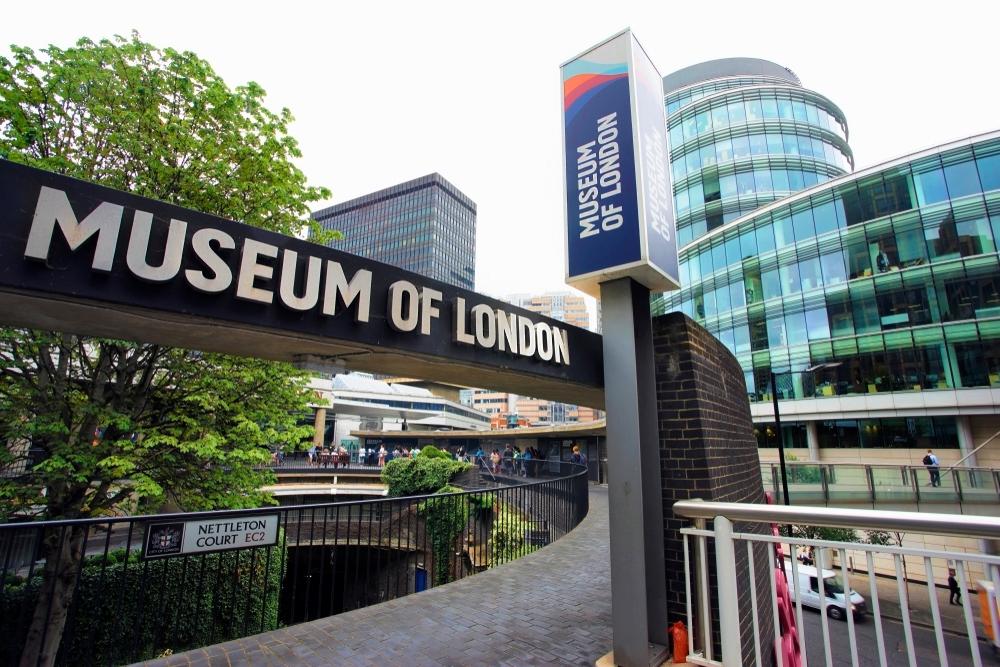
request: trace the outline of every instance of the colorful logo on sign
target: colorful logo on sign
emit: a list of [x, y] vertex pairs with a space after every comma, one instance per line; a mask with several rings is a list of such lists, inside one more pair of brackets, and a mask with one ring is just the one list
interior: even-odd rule
[[578, 60], [566, 66], [563, 71], [563, 78], [565, 122], [568, 124], [576, 114], [583, 107], [604, 88], [616, 80], [628, 77], [628, 68], [625, 62], [608, 64], [582, 60]]

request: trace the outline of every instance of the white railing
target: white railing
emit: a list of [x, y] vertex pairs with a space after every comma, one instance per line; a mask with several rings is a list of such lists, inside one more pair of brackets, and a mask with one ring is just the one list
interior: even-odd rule
[[[694, 520], [692, 527], [682, 529], [687, 598], [686, 613], [691, 636], [688, 663], [731, 666], [744, 664], [740, 630], [752, 623], [754, 642], [749, 664], [806, 667], [810, 661], [832, 667], [836, 662], [859, 667], [859, 654], [871, 664], [878, 655], [880, 667], [902, 663], [888, 656], [904, 650], [909, 667], [929, 664], [982, 666], [982, 653], [999, 646], [1000, 628], [995, 591], [1000, 591], [1000, 557], [947, 549], [917, 549], [900, 546], [776, 536], [776, 525], [804, 526], [995, 540], [1000, 538], [1000, 519], [958, 515], [687, 501], [674, 504], [674, 515]], [[952, 570], [962, 593], [958, 611], [944, 608], [942, 598], [951, 594], [940, 586]], [[800, 564], [795, 557], [781, 557], [786, 544], [794, 556], [801, 547], [814, 547], [816, 568]], [[875, 559], [891, 558], [897, 575], [892, 579], [875, 575]], [[713, 635], [710, 570], [714, 571], [717, 580], [718, 622]], [[905, 581], [906, 558], [911, 565], [920, 564], [927, 583]], [[774, 645], [763, 646], [760, 641], [769, 634], [766, 613], [774, 629]], [[708, 539], [715, 539], [714, 569], [708, 560]], [[899, 617], [887, 613], [891, 598], [899, 601]], [[749, 606], [741, 615], [739, 600], [749, 595]], [[840, 558], [839, 566], [825, 556], [828, 551]], [[804, 610], [803, 606], [818, 607], [819, 615]], [[705, 520], [713, 521], [713, 530], [705, 530]], [[734, 531], [734, 522], [740, 522], [743, 532]], [[713, 636], [722, 650], [718, 656]]]

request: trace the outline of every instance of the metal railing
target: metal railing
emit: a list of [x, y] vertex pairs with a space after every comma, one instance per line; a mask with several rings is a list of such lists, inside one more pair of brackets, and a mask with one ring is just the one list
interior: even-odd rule
[[[120, 665], [225, 641], [371, 605], [460, 579], [529, 553], [557, 539], [578, 525], [588, 511], [588, 486], [585, 468], [562, 462], [557, 473], [542, 470], [538, 477], [457, 493], [263, 509], [0, 525], [0, 633], [0, 665], [22, 664], [22, 651], [38, 651], [37, 664], [46, 664], [46, 655], [55, 655], [54, 665]], [[248, 517], [265, 513], [280, 516], [277, 545], [152, 560], [141, 557], [147, 525], [152, 523]]]
[[[865, 464], [824, 462], [787, 462], [786, 468], [788, 472], [789, 496], [793, 503], [876, 503], [880, 502], [955, 503], [984, 503], [995, 504], [1000, 502], [1000, 470], [995, 468], [975, 467], [940, 468], [932, 469], [922, 465]], [[780, 464], [776, 462], [761, 462], [761, 473], [765, 487], [771, 491], [779, 504], [783, 504]]]
[[[694, 527], [682, 529], [685, 565], [687, 622], [692, 631], [688, 661], [700, 665], [770, 664], [776, 654], [779, 667], [844, 664], [859, 665], [859, 655], [872, 664], [877, 655], [880, 667], [903, 663], [892, 656], [903, 651], [910, 667], [935, 661], [944, 667], [957, 664], [982, 666], [982, 654], [997, 646], [1000, 633], [995, 592], [1000, 590], [1000, 557], [942, 549], [936, 550], [777, 536], [777, 525], [791, 524], [901, 534], [919, 534], [1000, 540], [1000, 519], [939, 514], [793, 507], [731, 503], [680, 501], [673, 506], [674, 515], [694, 520]], [[795, 558], [784, 559], [783, 546], [790, 543], [793, 554], [799, 547], [813, 547], [816, 565], [804, 565]], [[943, 606], [944, 598], [954, 599], [952, 592], [940, 586], [952, 572], [960, 595], [959, 610]], [[875, 577], [875, 559], [892, 559], [895, 578]], [[925, 575], [927, 583], [917, 585], [906, 580], [907, 560]], [[857, 569], [850, 567], [849, 551], [864, 563]], [[773, 632], [774, 646], [761, 644]], [[717, 592], [709, 588], [710, 578], [717, 580]], [[803, 610], [803, 606], [817, 609], [818, 614]], [[708, 558], [714, 546], [714, 561]], [[714, 524], [706, 530], [706, 519]]]

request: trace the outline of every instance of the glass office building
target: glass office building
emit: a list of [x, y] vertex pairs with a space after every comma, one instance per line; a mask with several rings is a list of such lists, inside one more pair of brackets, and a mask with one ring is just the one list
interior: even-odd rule
[[329, 243], [331, 247], [392, 265], [463, 288], [475, 289], [475, 273], [476, 204], [443, 177], [435, 173], [314, 212], [311, 216], [325, 228], [342, 231], [345, 239]]
[[664, 77], [665, 98], [678, 239], [682, 246], [757, 208], [789, 194], [845, 174], [853, 168], [853, 154], [847, 142], [849, 129], [843, 112], [828, 98], [802, 87], [798, 78], [789, 70], [766, 60], [735, 58], [701, 63]]
[[[680, 310], [706, 327], [732, 351], [743, 367], [760, 446], [775, 447], [770, 372], [793, 371], [779, 382], [784, 445], [812, 450], [846, 448], [966, 448], [972, 441], [970, 419], [996, 414], [1000, 399], [1000, 265], [996, 249], [1000, 238], [1000, 131], [944, 145], [847, 175], [852, 158], [845, 143], [835, 143], [843, 162], [811, 156], [809, 165], [830, 167], [827, 177], [794, 194], [772, 188], [754, 209], [687, 234], [679, 253], [682, 290], [653, 297], [654, 314]], [[675, 122], [685, 123], [688, 107], [695, 117], [715, 109], [716, 91], [686, 103], [686, 92], [708, 84], [699, 84], [666, 95], [672, 137]], [[687, 162], [673, 177], [679, 219], [689, 226], [702, 215], [689, 204], [683, 213], [681, 195], [693, 186]], [[846, 125], [830, 104], [822, 107], [844, 132], [819, 127], [821, 139], [847, 139]], [[691, 154], [699, 133], [670, 148], [673, 165]], [[693, 173], [698, 183], [705, 184], [707, 168], [703, 162]]]

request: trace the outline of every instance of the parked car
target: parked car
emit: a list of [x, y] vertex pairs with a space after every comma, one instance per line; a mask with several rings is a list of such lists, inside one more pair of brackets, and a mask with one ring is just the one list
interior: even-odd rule
[[[817, 567], [802, 565], [797, 565], [798, 582], [793, 582], [791, 563], [785, 563], [785, 575], [790, 587], [790, 594], [794, 604], [796, 597], [796, 590], [800, 591], [800, 599], [803, 606], [821, 610]], [[847, 606], [845, 599], [843, 579], [833, 571], [824, 569], [822, 574], [828, 617], [837, 620], [846, 620]], [[856, 620], [866, 615], [867, 609], [866, 600], [852, 588], [850, 592], [850, 608]]]

